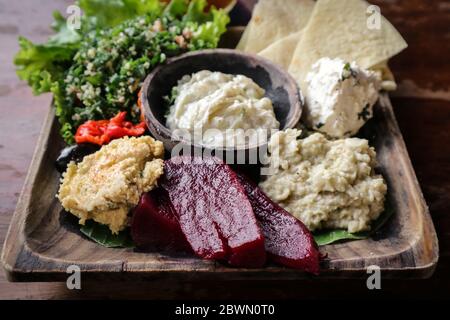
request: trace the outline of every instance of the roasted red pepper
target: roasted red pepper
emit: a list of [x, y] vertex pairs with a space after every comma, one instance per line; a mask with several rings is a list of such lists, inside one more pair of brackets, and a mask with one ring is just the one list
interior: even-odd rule
[[126, 116], [126, 111], [120, 112], [114, 117], [109, 120], [97, 120], [99, 121], [90, 120], [79, 126], [75, 135], [75, 140], [78, 144], [83, 143], [91, 143], [101, 145], [109, 143], [111, 140], [121, 138], [127, 136], [140, 136], [144, 134], [146, 129], [146, 123], [142, 120], [138, 125], [134, 125], [130, 122], [125, 120]]

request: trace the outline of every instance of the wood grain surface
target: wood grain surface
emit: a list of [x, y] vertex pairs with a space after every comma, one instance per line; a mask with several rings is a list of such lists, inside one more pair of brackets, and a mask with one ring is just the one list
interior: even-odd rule
[[[82, 290], [71, 291], [66, 289], [65, 283], [8, 283], [1, 270], [0, 277], [0, 298], [31, 298], [35, 299], [90, 298], [240, 298], [279, 299], [294, 298], [386, 296], [397, 297], [448, 297], [450, 293], [450, 104], [450, 6], [448, 1], [398, 1], [371, 1], [381, 6], [382, 12], [401, 32], [409, 44], [409, 49], [393, 60], [391, 65], [400, 85], [393, 101], [396, 114], [437, 231], [440, 245], [440, 259], [436, 272], [431, 279], [419, 281], [384, 280], [380, 292], [369, 292], [364, 281], [359, 280], [255, 281], [234, 282], [220, 281], [191, 282], [187, 280], [183, 281], [163, 282], [158, 280], [145, 282], [83, 282]], [[49, 95], [33, 97], [29, 88], [17, 79], [11, 60], [18, 48], [17, 37], [20, 33], [36, 41], [44, 40], [50, 33], [51, 12], [55, 9], [63, 10], [72, 1], [42, 0], [27, 0], [16, 2], [0, 0], [0, 105], [2, 113], [0, 120], [0, 242], [3, 242], [33, 151], [39, 131], [51, 99]]]

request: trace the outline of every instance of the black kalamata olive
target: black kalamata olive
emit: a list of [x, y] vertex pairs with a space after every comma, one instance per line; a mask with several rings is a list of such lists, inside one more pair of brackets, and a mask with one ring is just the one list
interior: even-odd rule
[[100, 146], [94, 144], [84, 143], [82, 144], [78, 144], [69, 146], [63, 149], [58, 157], [55, 162], [55, 166], [57, 170], [61, 173], [65, 172], [69, 163], [73, 161], [77, 163], [83, 160], [84, 156], [91, 154], [99, 150]]

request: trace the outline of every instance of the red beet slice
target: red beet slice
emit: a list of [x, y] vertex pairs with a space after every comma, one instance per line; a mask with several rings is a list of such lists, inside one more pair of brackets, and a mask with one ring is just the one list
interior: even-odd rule
[[185, 157], [175, 157], [165, 162], [165, 174], [162, 180], [161, 185], [167, 192], [177, 215], [182, 230], [195, 253], [202, 258], [211, 259], [226, 259], [230, 265], [244, 267], [260, 267], [264, 265], [266, 258], [264, 246], [264, 237], [256, 219], [251, 205], [236, 175], [229, 166], [223, 163], [220, 159], [211, 157], [205, 158], [183, 156]]
[[240, 182], [244, 188], [251, 203], [255, 214], [263, 231], [265, 239], [265, 249], [272, 260], [289, 267], [303, 270], [315, 274], [319, 274], [319, 261], [320, 253], [312, 235], [305, 225], [271, 200], [259, 187], [241, 175], [238, 176]]
[[132, 238], [137, 247], [144, 249], [150, 249], [174, 251], [191, 251], [190, 247], [181, 229], [175, 213], [168, 196], [164, 189], [158, 188], [142, 195], [139, 203], [133, 211], [131, 226], [131, 232]]

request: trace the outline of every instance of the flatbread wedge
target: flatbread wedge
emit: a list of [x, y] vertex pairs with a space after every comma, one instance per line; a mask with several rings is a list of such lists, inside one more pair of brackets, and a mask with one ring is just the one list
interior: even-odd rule
[[370, 68], [387, 60], [406, 48], [407, 44], [395, 28], [383, 17], [379, 15], [380, 28], [369, 28], [368, 23], [371, 13], [368, 2], [361, 0], [318, 0], [309, 21], [295, 50], [289, 71], [296, 79], [303, 90], [304, 88], [304, 80], [312, 65], [319, 59], [323, 57], [337, 58], [338, 57], [350, 62], [354, 61], [363, 68]]
[[281, 66], [284, 70], [288, 70], [290, 64], [296, 47], [302, 36], [303, 31], [299, 31], [289, 35], [277, 41], [257, 54]]
[[305, 27], [308, 21], [315, 4], [315, 0], [260, 0], [256, 5], [253, 12], [252, 18], [243, 37], [237, 47], [238, 50], [242, 50], [246, 52], [255, 53], [259, 52], [278, 40], [291, 34], [299, 31]]

